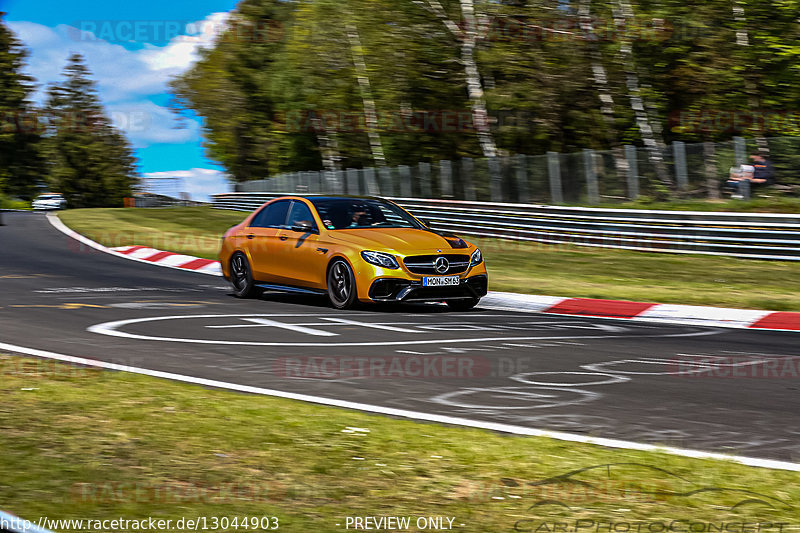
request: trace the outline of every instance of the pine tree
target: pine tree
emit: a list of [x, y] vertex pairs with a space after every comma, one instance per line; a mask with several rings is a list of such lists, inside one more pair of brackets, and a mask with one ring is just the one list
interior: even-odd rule
[[137, 181], [136, 162], [129, 144], [124, 135], [113, 126], [105, 114], [89, 70], [80, 54], [72, 54], [64, 71], [65, 81], [49, 88], [45, 111], [48, 123], [44, 144], [49, 166], [49, 180], [53, 189], [63, 193], [71, 207], [110, 207], [121, 206], [123, 197], [130, 195]]
[[28, 199], [35, 195], [42, 171], [42, 165], [38, 150], [39, 133], [38, 122], [33, 108], [28, 99], [33, 89], [32, 79], [22, 72], [26, 53], [11, 31], [1, 22], [5, 13], [0, 12], [0, 193]]

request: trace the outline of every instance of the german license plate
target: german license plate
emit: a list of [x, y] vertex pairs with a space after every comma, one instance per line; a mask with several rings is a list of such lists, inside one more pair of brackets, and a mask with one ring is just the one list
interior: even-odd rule
[[427, 277], [423, 278], [423, 286], [433, 287], [444, 286], [458, 286], [460, 283], [460, 278], [457, 276], [445, 276], [441, 277]]

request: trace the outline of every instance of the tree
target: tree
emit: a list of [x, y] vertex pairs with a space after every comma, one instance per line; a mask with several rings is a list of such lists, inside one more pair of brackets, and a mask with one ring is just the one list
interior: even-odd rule
[[461, 14], [460, 23], [449, 16], [439, 0], [411, 0], [416, 4], [420, 5], [440, 21], [456, 41], [460, 49], [460, 60], [463, 65], [469, 99], [471, 104], [474, 126], [484, 157], [495, 157], [497, 153], [497, 147], [491, 129], [482, 80], [478, 67], [476, 55], [479, 42], [484, 38], [487, 30], [488, 20], [487, 16], [476, 11], [474, 0], [459, 0], [459, 6]]
[[319, 165], [314, 149], [313, 136], [308, 133], [292, 137], [298, 146], [287, 147], [286, 136], [275, 128], [278, 99], [275, 88], [276, 76], [279, 72], [274, 63], [280, 60], [291, 15], [295, 8], [294, 3], [281, 0], [243, 0], [227, 20], [227, 28], [211, 48], [200, 50], [200, 59], [186, 72], [172, 81], [170, 87], [175, 99], [173, 107], [179, 113], [194, 109], [203, 119], [204, 145], [210, 158], [221, 163], [235, 181], [260, 179], [284, 169], [282, 162], [284, 158], [294, 158], [304, 171], [315, 168]]
[[[800, 24], [797, 17], [800, 1], [712, 0], [698, 4], [672, 0], [243, 0], [232, 15], [229, 34], [238, 35], [241, 24], [281, 29], [267, 41], [223, 38], [203, 54], [202, 60], [173, 84], [177, 99], [203, 116], [209, 151], [239, 181], [265, 177], [276, 172], [408, 164], [466, 157], [577, 151], [583, 148], [613, 151], [619, 181], [624, 181], [623, 144], [645, 145], [649, 161], [640, 170], [649, 183], [649, 194], [670, 195], [676, 192], [670, 169], [669, 141], [705, 142], [729, 140], [735, 134], [759, 136], [758, 124], [725, 126], [724, 117], [777, 111], [786, 117], [779, 131], [770, 123], [772, 133], [795, 135], [800, 133], [793, 113], [800, 94]], [[684, 124], [684, 117], [711, 115], [712, 124]]]
[[48, 162], [48, 178], [53, 188], [63, 194], [71, 207], [110, 207], [121, 206], [123, 198], [130, 195], [137, 182], [136, 162], [129, 144], [124, 135], [113, 126], [105, 114], [90, 73], [80, 54], [71, 54], [64, 72], [65, 80], [50, 87], [44, 112], [48, 123], [43, 145]]
[[2, 21], [4, 13], [0, 12], [0, 192], [26, 199], [30, 199], [36, 193], [42, 174], [42, 162], [38, 152], [39, 126], [35, 111], [28, 99], [33, 89], [33, 80], [22, 72], [26, 53], [20, 43]]

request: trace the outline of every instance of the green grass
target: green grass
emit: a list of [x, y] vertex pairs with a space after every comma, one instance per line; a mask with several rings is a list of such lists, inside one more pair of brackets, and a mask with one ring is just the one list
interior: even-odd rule
[[531, 244], [492, 240], [478, 240], [485, 253], [492, 290], [560, 296], [735, 307], [784, 311], [800, 311], [800, 265], [792, 262], [771, 262], [712, 256], [648, 253], [617, 250]]
[[[620, 522], [687, 520], [721, 522], [788, 522], [783, 531], [797, 531], [797, 510], [800, 506], [800, 474], [747, 467], [728, 461], [690, 459], [662, 453], [617, 450], [541, 438], [518, 437], [477, 430], [401, 420], [275, 398], [239, 394], [129, 374], [81, 368], [53, 362], [0, 354], [0, 509], [28, 518], [162, 518], [273, 515], [279, 517], [282, 532], [343, 532], [346, 515], [455, 516], [460, 531], [480, 533], [510, 531], [518, 520], [529, 518], [570, 521], [578, 518]], [[602, 469], [581, 474], [578, 479], [596, 484], [594, 489], [563, 483], [541, 487], [531, 483], [588, 466], [630, 462], [646, 466]], [[752, 503], [731, 511], [732, 506], [750, 497], [732, 492], [702, 492], [689, 497], [674, 494], [709, 487], [748, 490], [784, 501], [771, 507]], [[528, 510], [535, 502], [553, 498], [569, 505], [571, 511], [551, 506]], [[646, 498], [626, 492], [636, 489], [666, 491]], [[664, 469], [682, 479], [660, 474], [652, 467]]]
[[753, 212], [795, 214], [800, 213], [800, 197], [775, 196], [763, 197], [759, 191], [751, 200], [747, 201], [729, 199], [711, 200], [696, 199], [678, 200], [667, 202], [658, 202], [645, 199], [633, 202], [629, 201], [614, 204], [610, 203], [599, 206], [595, 205], [588, 207], [596, 207], [626, 209], [673, 210], [683, 211], [744, 212]]
[[31, 202], [15, 199], [10, 198], [4, 195], [0, 194], [0, 209], [8, 209], [27, 210], [31, 209]]
[[[485, 252], [492, 290], [562, 296], [737, 307], [783, 311], [800, 311], [800, 265], [792, 262], [772, 262], [710, 256], [648, 253], [578, 247], [571, 245], [544, 245], [482, 239], [475, 239]], [[59, 215], [65, 223], [77, 231], [108, 246], [141, 245], [207, 258], [216, 259], [221, 233], [245, 217], [246, 213], [195, 207], [167, 209], [88, 209], [64, 211]]]
[[214, 209], [207, 207], [185, 207], [180, 208], [146, 209], [76, 209], [59, 212], [59, 216], [64, 223], [76, 231], [100, 243], [110, 247], [133, 245], [141, 245], [216, 260], [220, 245], [220, 239], [225, 230], [243, 220], [250, 213]]

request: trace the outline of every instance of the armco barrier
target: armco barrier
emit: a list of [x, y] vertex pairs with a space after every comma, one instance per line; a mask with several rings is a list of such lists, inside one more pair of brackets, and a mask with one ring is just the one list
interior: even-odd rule
[[[555, 244], [564, 243], [586, 246], [646, 251], [719, 255], [757, 259], [800, 261], [800, 215], [747, 213], [668, 211], [588, 208], [522, 204], [391, 198], [416, 216], [430, 222], [432, 227], [459, 234]], [[213, 206], [222, 209], [249, 211], [284, 193], [226, 193], [213, 196]]]

